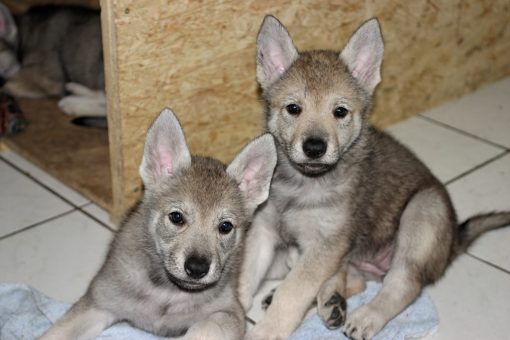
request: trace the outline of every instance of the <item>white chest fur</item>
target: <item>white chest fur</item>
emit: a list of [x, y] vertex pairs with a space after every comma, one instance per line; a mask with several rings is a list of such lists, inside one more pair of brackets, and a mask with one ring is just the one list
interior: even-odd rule
[[348, 219], [350, 200], [352, 189], [351, 180], [347, 178], [336, 180], [332, 175], [325, 178], [303, 178], [298, 181], [288, 181], [276, 179], [273, 183], [269, 202], [276, 206], [279, 216], [275, 216], [279, 221], [279, 229], [282, 240], [288, 243], [295, 243], [302, 248], [308, 242], [314, 242], [319, 238], [328, 239], [338, 234]]

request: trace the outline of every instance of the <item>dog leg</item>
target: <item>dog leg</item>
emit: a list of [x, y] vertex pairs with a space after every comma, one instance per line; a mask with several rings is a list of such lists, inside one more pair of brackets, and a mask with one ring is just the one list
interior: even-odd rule
[[117, 321], [114, 315], [104, 310], [99, 309], [85, 296], [72, 306], [70, 310], [47, 331], [39, 340], [62, 340], [73, 339], [78, 340], [93, 339], [105, 329]]
[[278, 238], [274, 224], [274, 208], [268, 203], [263, 210], [256, 214], [251, 227], [248, 232], [245, 243], [245, 248], [243, 262], [240, 275], [238, 292], [240, 301], [245, 311], [249, 310], [253, 301], [253, 297], [265, 276], [273, 261]]
[[357, 294], [365, 289], [365, 281], [363, 277], [356, 268], [348, 264], [343, 264], [338, 272], [323, 284], [317, 296], [317, 303], [318, 313], [325, 325], [330, 329], [336, 329], [343, 325], [345, 320], [347, 304], [346, 299], [353, 295]]
[[317, 247], [310, 248], [303, 253], [286, 278], [276, 291], [264, 318], [260, 322], [256, 324], [252, 330], [247, 336], [248, 339], [255, 340], [286, 339], [294, 330], [299, 324], [307, 311], [316, 297], [321, 286], [339, 266], [341, 260], [347, 251], [348, 247], [347, 242], [344, 244], [336, 244], [335, 248]]
[[373, 300], [357, 309], [348, 316], [344, 328], [344, 333], [352, 339], [370, 339], [382, 329], [386, 323], [403, 310], [407, 306], [414, 301], [421, 291], [421, 286], [417, 280], [409, 275], [408, 268], [400, 268], [396, 270], [390, 270], [385, 279], [382, 288]]
[[104, 91], [100, 90], [93, 90], [83, 85], [76, 83], [70, 82], [65, 84], [65, 88], [71, 95], [66, 96], [59, 101], [58, 105], [62, 111], [69, 115], [101, 116], [106, 116], [106, 97]]
[[86, 96], [71, 95], [65, 97], [61, 99], [58, 103], [59, 108], [65, 113], [69, 115], [73, 115], [94, 116], [106, 116], [106, 98], [103, 94], [103, 96], [90, 97]]
[[104, 91], [100, 90], [94, 90], [89, 88], [84, 85], [77, 83], [71, 82], [69, 82], [65, 84], [65, 88], [70, 94], [82, 97], [90, 97], [105, 96]]
[[242, 338], [245, 328], [245, 322], [242, 311], [240, 309], [238, 313], [234, 312], [217, 312], [212, 314], [206, 319], [193, 325], [193, 326], [188, 329], [183, 339], [186, 340], [237, 340]]
[[401, 217], [395, 252], [390, 269], [383, 282], [383, 286], [373, 300], [357, 309], [352, 313], [348, 315], [344, 328], [346, 335], [354, 339], [369, 339], [379, 332], [389, 321], [414, 301], [421, 291], [425, 283], [431, 282], [438, 278], [444, 271], [447, 265], [452, 241], [452, 212], [444, 194], [436, 187], [417, 192], [405, 209]]
[[34, 71], [31, 67], [26, 69], [22, 69], [12, 78], [7, 81], [3, 87], [2, 90], [11, 95], [18, 98], [26, 98], [35, 99], [60, 95], [63, 93], [63, 86], [59, 83], [43, 76], [34, 79]]
[[21, 69], [10, 79], [6, 83], [3, 88], [4, 91], [18, 98], [39, 98], [64, 95], [64, 75], [55, 51], [51, 51], [40, 55], [30, 55], [24, 60]]
[[275, 255], [272, 263], [265, 277], [266, 279], [271, 280], [279, 280], [284, 279], [287, 274], [297, 261], [299, 257], [299, 252], [296, 246], [290, 246], [284, 249], [276, 249]]

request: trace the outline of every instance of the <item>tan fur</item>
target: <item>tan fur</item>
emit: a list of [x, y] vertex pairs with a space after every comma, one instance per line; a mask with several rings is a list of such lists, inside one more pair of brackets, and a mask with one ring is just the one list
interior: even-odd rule
[[[391, 319], [416, 298], [424, 286], [437, 280], [443, 275], [448, 265], [475, 237], [488, 230], [510, 224], [510, 214], [504, 213], [479, 216], [459, 227], [452, 205], [445, 188], [411, 152], [388, 135], [370, 126], [368, 119], [373, 91], [380, 80], [380, 70], [384, 47], [377, 19], [369, 20], [358, 29], [341, 52], [327, 51], [298, 52], [285, 28], [273, 17], [267, 16], [257, 37], [257, 76], [266, 106], [266, 128], [277, 139], [278, 163], [274, 176], [268, 201], [257, 213], [248, 234], [239, 287], [240, 300], [246, 310], [250, 307], [253, 297], [266, 272], [273, 273], [272, 260], [283, 248], [298, 249], [299, 256], [292, 263], [292, 268], [276, 292], [264, 318], [248, 334], [247, 339], [286, 339], [297, 326], [316, 296], [320, 316], [328, 327], [337, 328], [344, 324], [344, 332], [353, 339], [371, 338]], [[383, 279], [383, 288], [372, 301], [345, 317], [345, 298], [363, 289], [365, 279]], [[281, 259], [274, 263], [281, 267]]]

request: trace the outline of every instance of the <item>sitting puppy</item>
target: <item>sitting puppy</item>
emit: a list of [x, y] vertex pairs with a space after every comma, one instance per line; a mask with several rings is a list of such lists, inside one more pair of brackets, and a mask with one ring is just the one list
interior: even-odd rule
[[245, 230], [256, 207], [267, 199], [271, 177], [276, 163], [276, 151], [273, 139], [269, 134], [259, 137], [246, 146], [227, 168], [219, 161], [210, 158], [190, 156], [179, 122], [169, 109], [165, 109], [154, 122], [147, 135], [140, 173], [145, 186], [144, 196], [114, 239], [104, 264], [92, 281], [85, 294], [41, 339], [88, 339], [96, 337], [101, 331], [117, 322], [126, 321], [134, 326], [161, 336], [176, 336], [184, 334], [187, 339], [240, 339], [244, 332], [245, 322], [243, 310], [236, 295], [236, 283]]
[[[445, 187], [416, 156], [390, 136], [369, 125], [369, 115], [373, 92], [379, 82], [384, 46], [378, 20], [368, 20], [353, 34], [342, 52], [323, 50], [298, 52], [286, 28], [274, 17], [266, 16], [257, 39], [257, 78], [261, 87], [266, 110], [266, 128], [275, 138], [278, 154], [278, 162], [267, 203], [257, 211], [248, 234], [239, 287], [241, 304], [248, 310], [254, 294], [267, 273], [273, 274], [274, 263], [282, 263], [281, 258], [289, 250], [290, 272], [283, 272], [285, 279], [275, 292], [264, 318], [256, 324], [248, 335], [248, 339], [286, 339], [299, 324], [312, 303], [316, 298], [319, 316], [330, 329], [342, 327], [347, 336], [353, 339], [370, 339], [387, 323], [414, 301], [424, 287], [440, 279], [450, 263], [484, 232], [510, 224], [510, 212], [478, 215], [461, 224], [457, 223], [456, 215]], [[345, 299], [365, 288], [365, 279], [383, 279], [382, 289], [370, 302], [347, 314]]]

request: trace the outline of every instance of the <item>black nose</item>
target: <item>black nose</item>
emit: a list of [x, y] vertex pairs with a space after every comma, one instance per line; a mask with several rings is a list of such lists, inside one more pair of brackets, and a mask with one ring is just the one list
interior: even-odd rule
[[188, 276], [194, 279], [199, 279], [203, 277], [208, 273], [210, 264], [207, 258], [199, 256], [191, 255], [185, 262], [184, 267], [186, 272]]
[[319, 138], [312, 137], [305, 140], [302, 147], [304, 152], [307, 157], [314, 159], [319, 158], [325, 154], [327, 149], [327, 144], [324, 140]]

